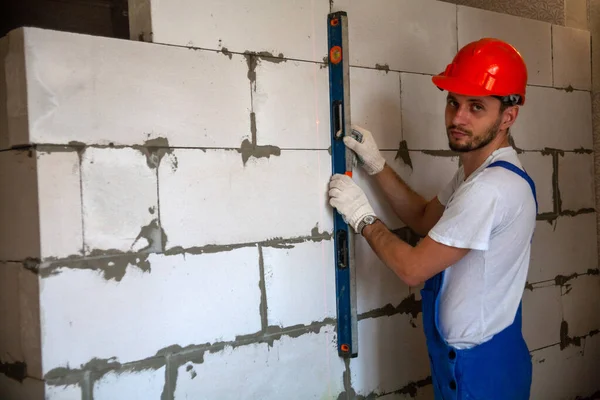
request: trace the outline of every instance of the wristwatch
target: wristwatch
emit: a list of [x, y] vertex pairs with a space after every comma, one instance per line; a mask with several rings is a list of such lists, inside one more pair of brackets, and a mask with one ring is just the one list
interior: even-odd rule
[[362, 234], [362, 232], [367, 225], [370, 225], [374, 223], [380, 219], [375, 216], [376, 215], [367, 215], [360, 221], [357, 227], [358, 234]]

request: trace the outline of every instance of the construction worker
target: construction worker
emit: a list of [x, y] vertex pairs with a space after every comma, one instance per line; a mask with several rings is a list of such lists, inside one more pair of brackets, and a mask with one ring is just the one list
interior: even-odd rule
[[537, 202], [534, 183], [523, 169], [516, 152], [509, 143], [510, 128], [516, 121], [519, 109], [525, 102], [527, 71], [523, 58], [514, 47], [500, 40], [485, 38], [465, 45], [442, 73], [431, 79], [439, 89], [447, 91], [445, 114], [446, 132], [450, 148], [458, 153], [461, 163], [452, 180], [430, 202], [416, 193], [386, 164], [370, 132], [358, 126], [352, 127], [362, 134], [361, 142], [349, 135], [344, 136], [345, 145], [356, 154], [360, 164], [378, 185], [401, 220], [422, 237], [415, 248], [395, 236], [375, 214], [364, 192], [347, 175], [335, 174], [329, 184], [329, 202], [358, 234], [362, 234], [378, 257], [407, 284], [414, 287], [421, 285], [423, 326], [429, 355], [435, 399], [529, 400], [532, 366], [529, 351], [522, 334], [521, 301], [529, 266], [531, 242], [537, 214]]

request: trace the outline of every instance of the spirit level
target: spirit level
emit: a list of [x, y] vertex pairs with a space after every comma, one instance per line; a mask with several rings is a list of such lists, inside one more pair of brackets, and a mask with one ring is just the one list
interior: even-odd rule
[[[354, 155], [351, 150], [347, 149], [342, 139], [346, 135], [352, 135], [351, 128], [349, 69], [348, 44], [348, 21], [346, 12], [340, 11], [328, 14], [329, 76], [332, 170], [333, 174], [345, 174], [352, 177], [352, 170], [354, 163]], [[334, 208], [334, 233], [336, 292], [337, 324], [338, 354], [343, 357], [356, 357], [358, 353], [357, 325], [356, 288], [354, 247], [354, 233], [338, 212]]]

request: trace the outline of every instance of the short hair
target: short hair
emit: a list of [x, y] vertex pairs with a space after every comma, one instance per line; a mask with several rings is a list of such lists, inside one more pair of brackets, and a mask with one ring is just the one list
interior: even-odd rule
[[521, 97], [520, 95], [511, 95], [507, 96], [492, 96], [500, 100], [501, 104], [500, 108], [500, 112], [502, 112], [508, 108], [509, 107], [519, 104]]

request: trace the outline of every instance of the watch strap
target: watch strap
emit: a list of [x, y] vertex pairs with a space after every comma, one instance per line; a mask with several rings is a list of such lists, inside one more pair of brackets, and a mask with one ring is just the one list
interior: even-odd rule
[[362, 235], [362, 233], [364, 229], [367, 225], [369, 225], [373, 224], [379, 220], [379, 218], [374, 215], [367, 215], [360, 221], [357, 227], [358, 229], [357, 228], [358, 233]]

